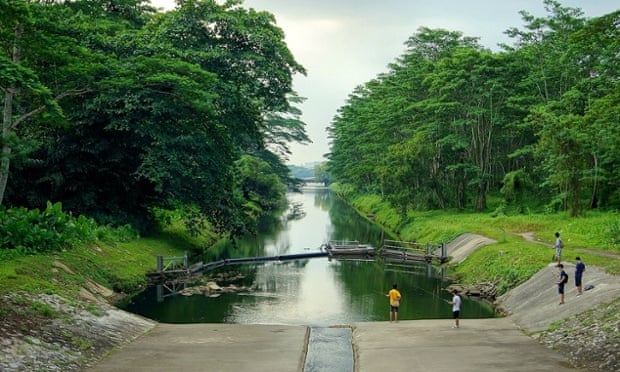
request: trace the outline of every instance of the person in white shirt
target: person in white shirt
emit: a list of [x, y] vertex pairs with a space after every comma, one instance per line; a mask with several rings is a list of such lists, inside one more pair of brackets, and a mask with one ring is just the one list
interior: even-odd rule
[[459, 320], [461, 301], [461, 299], [456, 289], [455, 288], [452, 292], [453, 296], [452, 301], [448, 301], [449, 304], [452, 304], [453, 317], [455, 320], [455, 324], [452, 328], [458, 328], [460, 327]]
[[555, 236], [556, 238], [554, 247], [555, 247], [556, 254], [555, 252], [555, 258], [556, 258], [558, 262], [558, 266], [561, 262], [561, 258], [563, 246], [564, 246], [563, 243], [562, 239], [560, 237], [560, 233], [556, 231]]

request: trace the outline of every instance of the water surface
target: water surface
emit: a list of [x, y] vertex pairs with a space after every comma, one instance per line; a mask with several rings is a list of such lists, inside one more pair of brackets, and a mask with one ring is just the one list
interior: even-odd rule
[[[452, 318], [451, 306], [445, 302], [451, 297], [444, 289], [449, 283], [442, 278], [441, 269], [422, 263], [389, 262], [368, 260], [336, 260], [322, 257], [302, 260], [228, 266], [217, 270], [231, 272], [242, 279], [234, 284], [250, 287], [249, 291], [223, 294], [215, 298], [198, 295], [190, 296], [174, 295], [158, 301], [154, 287], [133, 298], [125, 309], [162, 322], [177, 323], [228, 323], [306, 325], [319, 327], [365, 321], [387, 320], [389, 307], [386, 295], [393, 283], [397, 284], [403, 297], [399, 314], [400, 319], [423, 319]], [[259, 236], [246, 238], [233, 245], [223, 244], [211, 249], [204, 259], [208, 261], [226, 258], [270, 256], [316, 251], [329, 240], [354, 240], [380, 247], [384, 238], [389, 239], [382, 230], [358, 214], [326, 189], [308, 189], [302, 194], [289, 194], [289, 201], [298, 207], [296, 218], [267, 226]], [[461, 314], [463, 318], [485, 318], [495, 316], [492, 307], [487, 303], [464, 298]], [[206, 275], [217, 275], [216, 270]]]

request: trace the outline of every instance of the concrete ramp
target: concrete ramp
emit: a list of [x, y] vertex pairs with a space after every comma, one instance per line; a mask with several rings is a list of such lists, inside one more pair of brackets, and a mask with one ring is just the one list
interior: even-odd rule
[[[352, 359], [351, 364], [356, 372], [410, 371], [457, 371], [461, 372], [500, 371], [532, 372], [539, 371], [575, 371], [564, 356], [558, 352], [544, 347], [518, 329], [508, 318], [490, 319], [462, 319], [460, 329], [452, 329], [453, 319], [431, 320], [414, 320], [391, 323], [387, 321], [356, 323], [352, 325], [352, 355], [349, 350], [345, 356]], [[322, 347], [330, 348], [329, 343], [321, 344], [312, 362], [304, 366], [309, 341], [308, 328], [301, 326], [220, 324], [192, 324], [182, 325], [160, 324], [151, 331], [130, 344], [112, 353], [91, 371], [137, 372], [142, 371], [250, 372], [343, 371], [345, 354], [336, 358], [330, 357], [331, 350], [326, 350], [324, 359], [318, 359]]]
[[231, 372], [250, 371], [257, 372], [302, 371], [309, 329], [303, 326], [253, 325], [227, 324], [159, 324], [156, 328], [130, 344], [112, 353], [90, 371], [103, 372], [177, 371], [216, 372]]
[[603, 269], [588, 265], [583, 277], [583, 287], [594, 285], [593, 289], [583, 292], [582, 296], [577, 296], [577, 291], [574, 282], [575, 265], [570, 263], [563, 263], [565, 271], [569, 274], [569, 281], [565, 287], [565, 304], [559, 305], [560, 299], [556, 283], [559, 279], [559, 272], [554, 262], [546, 268], [538, 272], [523, 284], [516, 288], [511, 290], [497, 300], [501, 309], [509, 313], [512, 321], [518, 326], [531, 332], [546, 330], [552, 323], [589, 310], [601, 304], [607, 303], [620, 296], [620, 282], [617, 276], [606, 274]]
[[405, 372], [416, 371], [448, 371], [469, 372], [492, 371], [532, 372], [539, 371], [575, 371], [566, 358], [557, 352], [542, 346], [519, 330], [507, 319], [462, 319], [460, 329], [452, 329], [453, 319], [435, 320], [420, 320], [395, 323], [377, 322], [355, 324], [353, 335], [357, 358], [355, 371], [364, 372], [399, 371]]
[[459, 263], [465, 260], [468, 256], [470, 254], [477, 249], [483, 246], [495, 243], [498, 241], [479, 235], [466, 233], [461, 235], [449, 243], [447, 245], [447, 254], [452, 258], [451, 262]]

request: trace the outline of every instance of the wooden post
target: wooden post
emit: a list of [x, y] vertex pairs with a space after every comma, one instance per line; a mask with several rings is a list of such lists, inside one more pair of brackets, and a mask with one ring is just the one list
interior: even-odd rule
[[157, 256], [157, 272], [160, 273], [163, 271], [163, 256]]
[[158, 284], [156, 288], [156, 294], [157, 302], [162, 302], [164, 301], [163, 286], [164, 285]]

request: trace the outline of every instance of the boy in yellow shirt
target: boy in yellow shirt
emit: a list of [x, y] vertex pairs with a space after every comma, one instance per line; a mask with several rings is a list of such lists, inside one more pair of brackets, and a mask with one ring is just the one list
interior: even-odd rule
[[397, 288], [397, 284], [393, 284], [392, 288], [387, 295], [388, 298], [389, 296], [390, 307], [390, 311], [389, 316], [390, 322], [394, 321], [398, 321], [398, 311], [400, 303], [401, 295]]

